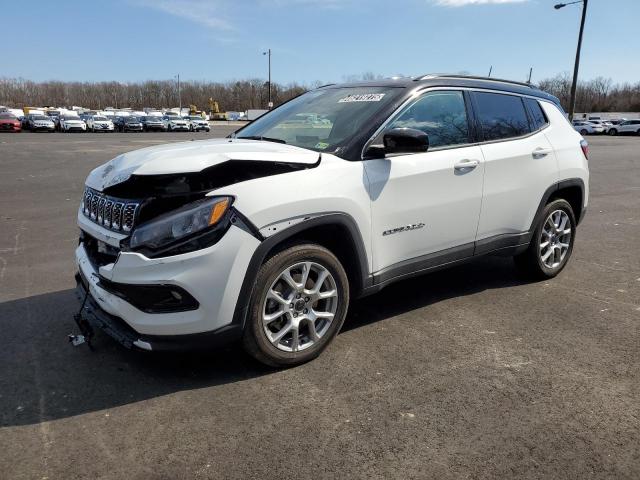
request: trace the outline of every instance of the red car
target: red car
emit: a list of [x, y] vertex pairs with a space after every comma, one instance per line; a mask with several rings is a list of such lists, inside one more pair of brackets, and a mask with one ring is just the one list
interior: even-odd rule
[[0, 112], [0, 131], [6, 131], [21, 132], [21, 124], [19, 120], [13, 114], [5, 112]]

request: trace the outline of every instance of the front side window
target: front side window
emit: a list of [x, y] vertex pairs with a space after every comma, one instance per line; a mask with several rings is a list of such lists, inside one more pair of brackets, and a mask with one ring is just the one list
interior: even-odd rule
[[400, 112], [396, 118], [390, 122], [385, 130], [396, 128], [410, 128], [424, 131], [428, 136], [430, 149], [450, 147], [469, 143], [469, 128], [463, 92], [459, 91], [434, 91], [426, 94]]
[[531, 130], [522, 98], [518, 96], [504, 94], [484, 93], [477, 92], [474, 94], [478, 112], [478, 116], [480, 121], [485, 141], [502, 140], [522, 136], [531, 132]]

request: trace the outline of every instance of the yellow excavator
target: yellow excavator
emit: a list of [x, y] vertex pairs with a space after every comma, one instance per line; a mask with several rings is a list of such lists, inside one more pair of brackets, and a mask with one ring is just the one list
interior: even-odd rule
[[216, 102], [213, 98], [209, 98], [209, 108], [210, 120], [227, 120], [226, 112], [221, 112], [217, 100]]

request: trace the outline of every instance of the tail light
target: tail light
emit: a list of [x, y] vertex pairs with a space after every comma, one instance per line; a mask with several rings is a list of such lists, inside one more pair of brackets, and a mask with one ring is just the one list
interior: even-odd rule
[[586, 140], [582, 139], [584, 140], [581, 140], [580, 145], [583, 153], [586, 159], [588, 160], [589, 152], [589, 146]]

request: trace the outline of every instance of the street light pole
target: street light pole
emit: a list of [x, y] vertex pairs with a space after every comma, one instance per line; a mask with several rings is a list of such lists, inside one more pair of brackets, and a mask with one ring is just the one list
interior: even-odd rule
[[569, 111], [569, 119], [573, 120], [575, 111], [576, 101], [576, 96], [578, 76], [580, 60], [582, 42], [587, 10], [588, 4], [588, 0], [580, 0], [572, 2], [558, 4], [553, 7], [557, 10], [569, 5], [579, 3], [583, 3], [583, 7], [578, 41], [575, 61], [573, 78], [571, 92]]
[[269, 50], [265, 52], [263, 52], [263, 55], [267, 55], [268, 57], [268, 107], [270, 110], [273, 106], [273, 104], [271, 98], [271, 49], [267, 49]]

